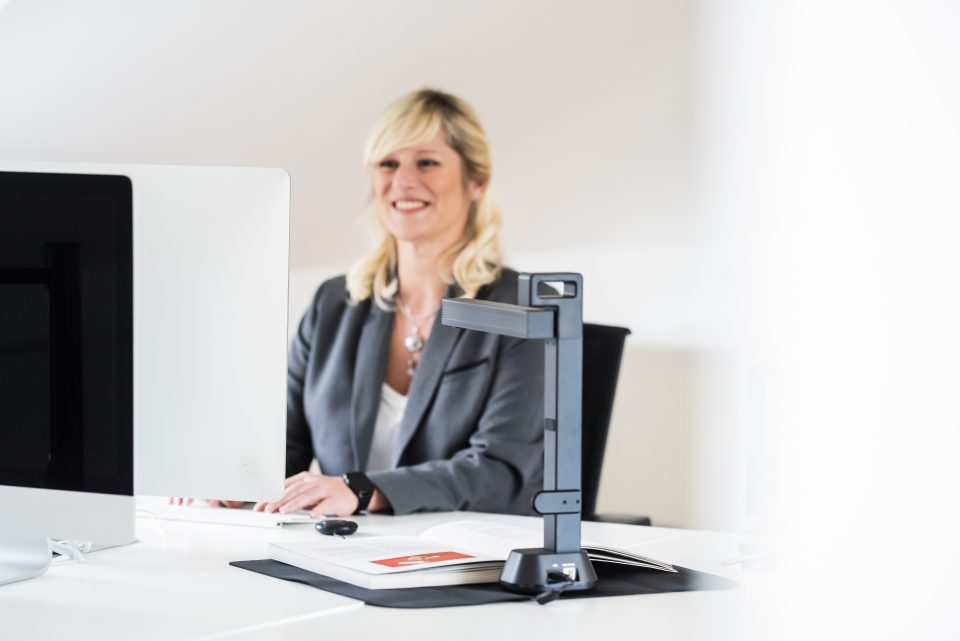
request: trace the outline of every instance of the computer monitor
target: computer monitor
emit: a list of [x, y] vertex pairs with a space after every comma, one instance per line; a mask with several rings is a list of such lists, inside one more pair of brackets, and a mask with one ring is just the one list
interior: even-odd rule
[[133, 186], [134, 350], [134, 490], [137, 495], [177, 496], [258, 501], [282, 497], [285, 471], [286, 377], [290, 180], [285, 170], [264, 168], [0, 162], [0, 170], [89, 174], [120, 174], [129, 176]]
[[75, 175], [0, 171], [0, 513], [0, 584], [42, 574], [51, 560], [47, 538], [91, 540], [106, 544], [129, 543], [134, 537], [133, 466], [133, 241], [131, 180], [117, 175]]

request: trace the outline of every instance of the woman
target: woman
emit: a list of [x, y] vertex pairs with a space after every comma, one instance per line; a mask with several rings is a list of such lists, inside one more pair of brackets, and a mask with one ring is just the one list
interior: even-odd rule
[[[372, 199], [383, 236], [377, 248], [346, 275], [322, 283], [300, 325], [289, 354], [287, 479], [283, 498], [256, 509], [285, 512], [306, 509], [314, 515], [348, 515], [364, 509], [400, 514], [426, 510], [472, 510], [529, 514], [532, 496], [542, 485], [542, 439], [543, 349], [540, 343], [446, 327], [437, 321], [441, 298], [459, 296], [513, 303], [517, 302], [517, 273], [501, 267], [497, 236], [500, 215], [487, 192], [490, 179], [490, 155], [483, 130], [472, 109], [458, 98], [432, 89], [409, 94], [390, 106], [372, 130], [364, 158], [372, 177]], [[322, 472], [306, 471], [315, 456]]]

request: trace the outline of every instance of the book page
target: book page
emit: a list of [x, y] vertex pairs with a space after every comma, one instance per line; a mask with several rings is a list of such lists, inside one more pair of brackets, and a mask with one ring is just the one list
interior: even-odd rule
[[294, 544], [272, 543], [272, 547], [288, 550], [304, 557], [328, 564], [350, 568], [369, 574], [386, 574], [494, 561], [495, 559], [464, 549], [460, 546], [452, 546], [416, 537], [389, 536], [351, 539], [325, 539], [306, 544]]
[[505, 561], [511, 550], [519, 548], [543, 548], [543, 538], [542, 525], [536, 531], [513, 526], [481, 521], [455, 521], [432, 527], [422, 533], [419, 537], [467, 550]]
[[[541, 528], [531, 530], [513, 526], [481, 521], [456, 521], [432, 527], [419, 536], [426, 539], [472, 551], [505, 561], [511, 550], [521, 548], [543, 548], [543, 533]], [[592, 560], [646, 567], [672, 572], [677, 571], [670, 565], [629, 551], [607, 546], [592, 544], [583, 540], [582, 547]]]

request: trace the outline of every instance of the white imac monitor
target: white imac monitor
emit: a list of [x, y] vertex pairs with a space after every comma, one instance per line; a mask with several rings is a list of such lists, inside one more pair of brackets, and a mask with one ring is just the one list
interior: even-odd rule
[[256, 501], [280, 498], [285, 474], [286, 377], [290, 179], [285, 170], [261, 168], [0, 162], [0, 170], [86, 174], [118, 174], [130, 177], [133, 189], [133, 334], [134, 490], [137, 495], [178, 496]]
[[133, 462], [133, 353], [132, 204], [130, 179], [122, 176], [0, 172], [0, 514], [0, 584], [29, 578], [45, 571], [51, 559], [47, 539], [71, 539], [109, 544], [129, 543], [134, 537]]

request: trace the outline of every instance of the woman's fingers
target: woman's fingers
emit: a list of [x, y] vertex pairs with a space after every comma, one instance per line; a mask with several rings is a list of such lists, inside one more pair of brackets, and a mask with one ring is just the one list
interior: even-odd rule
[[309, 490], [312, 485], [307, 480], [288, 487], [279, 501], [267, 504], [266, 511], [272, 512], [279, 511], [284, 511], [290, 503], [303, 493]]
[[207, 502], [210, 507], [220, 507], [234, 509], [242, 507], [245, 503], [243, 501], [225, 500], [220, 500], [208, 499]]
[[262, 502], [254, 506], [254, 510], [259, 511], [289, 513], [301, 509], [317, 511], [323, 509], [320, 505], [324, 500], [336, 495], [342, 495], [340, 500], [330, 505], [327, 509], [337, 506], [336, 514], [351, 514], [356, 506], [349, 507], [349, 503], [356, 500], [353, 494], [338, 477], [330, 477], [310, 472], [302, 472], [285, 479], [285, 490], [283, 496], [276, 502]]
[[285, 479], [285, 488], [289, 487], [292, 485], [311, 478], [314, 477], [321, 477], [321, 475], [309, 472], [301, 472]]
[[265, 504], [264, 510], [268, 512], [275, 512], [279, 511], [284, 512], [289, 511], [289, 504], [305, 492], [309, 492], [314, 485], [315, 481], [304, 480], [287, 487], [282, 497], [277, 501]]
[[356, 511], [358, 500], [354, 494], [347, 488], [348, 494], [344, 494], [338, 491], [334, 491], [326, 498], [318, 503], [310, 512], [312, 518], [319, 518], [326, 515], [345, 516], [350, 516]]
[[[283, 513], [287, 513], [301, 509], [312, 510], [318, 514], [323, 513], [350, 514], [355, 510], [357, 499], [341, 479], [315, 474], [289, 486], [283, 498], [275, 504], [276, 509]], [[338, 499], [331, 503], [322, 505], [327, 499]]]
[[288, 513], [303, 509], [311, 509], [324, 500], [327, 496], [328, 492], [326, 483], [316, 481], [311, 483], [309, 487], [305, 489], [285, 503], [280, 509], [281, 513]]
[[[313, 516], [318, 517], [326, 514], [349, 515], [356, 509], [357, 499], [340, 478], [308, 472], [302, 472], [285, 480], [285, 490], [283, 496], [277, 502], [260, 502], [254, 505], [253, 511], [290, 513], [299, 510], [309, 510]], [[242, 501], [207, 499], [207, 505], [212, 508], [238, 508], [244, 506]], [[188, 497], [168, 497], [168, 504], [191, 506], [196, 500]]]
[[[209, 507], [216, 508], [216, 507], [239, 508], [245, 505], [243, 501], [208, 499], [203, 501], [205, 501]], [[195, 503], [197, 499], [186, 497], [168, 497], [168, 504], [175, 505], [189, 506]]]
[[309, 513], [312, 518], [320, 518], [331, 515], [336, 516], [342, 516], [336, 512], [331, 510], [329, 505], [330, 501], [325, 499], [312, 508]]

